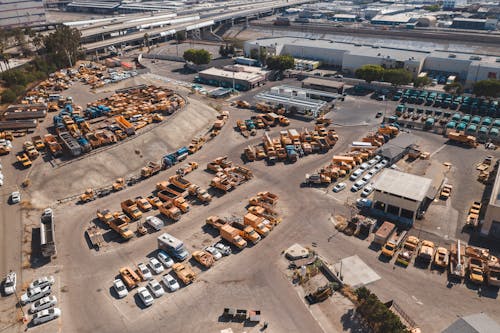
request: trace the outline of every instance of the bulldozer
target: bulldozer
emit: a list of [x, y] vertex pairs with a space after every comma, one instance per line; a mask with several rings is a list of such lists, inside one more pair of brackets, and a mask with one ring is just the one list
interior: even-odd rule
[[147, 233], [147, 231], [146, 226], [145, 228], [143, 224], [140, 219], [137, 223], [137, 234], [140, 236], [146, 235]]
[[305, 296], [306, 300], [310, 303], [308, 304], [313, 304], [325, 301], [327, 299], [331, 296], [333, 295], [333, 287], [331, 284], [327, 284], [327, 285], [320, 287], [315, 291]]
[[235, 103], [237, 107], [241, 108], [248, 109], [251, 107], [250, 103], [246, 102], [248, 101], [241, 100], [237, 100], [239, 101], [235, 101], [237, 102]]

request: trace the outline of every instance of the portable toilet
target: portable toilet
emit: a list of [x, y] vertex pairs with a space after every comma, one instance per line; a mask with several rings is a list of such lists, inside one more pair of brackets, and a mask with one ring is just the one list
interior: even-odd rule
[[496, 119], [493, 124], [494, 127], [500, 127], [500, 119]]
[[487, 127], [483, 126], [481, 128], [480, 126], [479, 133], [485, 135], [489, 132], [488, 131]]
[[481, 117], [477, 116], [474, 116], [471, 121], [472, 124], [479, 124], [481, 121]]
[[462, 118], [461, 117], [460, 113], [455, 113], [452, 118], [453, 121], [458, 121]]
[[454, 129], [456, 126], [456, 122], [452, 121], [451, 121], [447, 123], [446, 128], [450, 129]]
[[464, 131], [467, 125], [464, 123], [460, 122], [457, 127], [456, 126], [457, 131]]
[[492, 127], [489, 134], [492, 136], [497, 137], [499, 133], [499, 130], [497, 128], [493, 127], [493, 129]]
[[470, 124], [472, 125], [468, 126], [466, 131], [469, 133], [475, 133], [477, 130], [477, 126], [473, 124]]
[[484, 119], [483, 117], [482, 124], [483, 125], [489, 127], [491, 125], [492, 121], [490, 117], [485, 117]]
[[469, 123], [471, 119], [471, 115], [467, 114], [463, 116], [461, 120], [461, 122], [468, 123]]

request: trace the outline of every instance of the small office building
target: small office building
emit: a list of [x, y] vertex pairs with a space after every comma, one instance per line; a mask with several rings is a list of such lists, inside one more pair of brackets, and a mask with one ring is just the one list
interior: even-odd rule
[[410, 149], [416, 144], [418, 138], [411, 134], [405, 133], [401, 133], [400, 135], [384, 144], [378, 149], [377, 154], [388, 160], [390, 165], [391, 165], [397, 162], [409, 153]]
[[427, 178], [391, 169], [385, 169], [374, 183], [374, 187], [373, 208], [380, 210], [395, 216], [414, 221], [421, 211], [426, 203], [428, 194], [432, 184], [432, 180]]
[[321, 79], [312, 77], [308, 77], [302, 81], [302, 88], [311, 89], [342, 94], [344, 88], [344, 84], [343, 82], [325, 79]]
[[229, 88], [233, 88], [237, 90], [244, 91], [249, 90], [262, 84], [267, 80], [267, 72], [256, 67], [233, 65], [235, 66], [226, 66], [222, 69], [216, 68], [214, 67], [201, 71], [195, 79], [197, 82], [214, 86]]
[[495, 239], [500, 239], [500, 172], [497, 171], [494, 184], [490, 198], [486, 208], [484, 219], [481, 228], [481, 234], [484, 236], [489, 236]]

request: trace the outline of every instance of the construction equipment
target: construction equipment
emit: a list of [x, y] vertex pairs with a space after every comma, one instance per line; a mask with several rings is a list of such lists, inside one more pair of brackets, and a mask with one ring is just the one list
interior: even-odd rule
[[223, 225], [227, 224], [227, 221], [226, 221], [218, 216], [209, 216], [205, 221], [206, 224], [211, 226], [219, 230]]
[[279, 124], [282, 126], [288, 126], [290, 125], [290, 121], [287, 117], [280, 115], [278, 118]]
[[281, 219], [278, 215], [278, 213], [268, 206], [265, 207], [261, 206], [249, 206], [247, 209], [248, 212], [259, 217], [266, 219], [263, 221], [267, 221], [271, 222], [269, 227], [266, 224], [266, 227], [270, 228], [272, 228], [281, 223]]
[[196, 137], [198, 138], [193, 138], [191, 142], [188, 147], [188, 150], [190, 154], [193, 154], [202, 148], [206, 141], [205, 137]]
[[257, 244], [261, 239], [260, 235], [250, 226], [244, 224], [238, 221], [231, 221], [231, 226], [238, 230], [241, 237], [247, 241], [252, 243], [253, 244]]
[[124, 267], [119, 270], [119, 272], [121, 277], [128, 289], [132, 289], [136, 287], [138, 287], [139, 282], [141, 282], [141, 278], [135, 272], [135, 271], [128, 267]]
[[137, 223], [137, 234], [141, 236], [142, 236], [147, 234], [147, 230], [145, 226], [144, 228], [144, 225], [143, 225], [141, 220], [140, 219]]
[[478, 144], [477, 141], [476, 137], [469, 135], [464, 134], [464, 132], [449, 132], [448, 134], [448, 138], [450, 141], [466, 145], [466, 146], [476, 148]]
[[395, 230], [395, 226], [392, 222], [385, 221], [377, 231], [374, 238], [373, 243], [378, 244], [381, 246], [383, 246]]
[[123, 190], [125, 186], [125, 182], [124, 178], [117, 178], [114, 183], [113, 181], [112, 187], [114, 192], [118, 191]]
[[107, 225], [113, 220], [113, 216], [111, 212], [109, 210], [105, 209], [101, 210], [97, 210], [97, 214], [96, 212], [97, 217], [99, 220]]
[[104, 239], [100, 228], [94, 224], [93, 224], [86, 229], [86, 233], [88, 237], [90, 242], [94, 248], [98, 250], [104, 243]]
[[179, 188], [183, 190], [186, 190], [191, 184], [190, 182], [179, 175], [177, 175], [169, 177], [169, 182]]
[[397, 127], [388, 125], [381, 125], [378, 130], [378, 133], [384, 135], [388, 135], [391, 137], [393, 137], [399, 134], [399, 130]]
[[146, 199], [151, 205], [153, 208], [158, 209], [158, 208], [163, 205], [161, 201], [157, 196], [151, 195], [146, 198]]
[[433, 242], [427, 240], [423, 240], [421, 243], [420, 247], [417, 254], [417, 259], [423, 264], [428, 265], [432, 260], [434, 256], [435, 250], [435, 246]]
[[248, 161], [252, 161], [256, 160], [256, 151], [254, 147], [250, 145], [245, 148], [244, 153], [245, 156]]
[[128, 135], [134, 135], [135, 133], [135, 127], [128, 121], [122, 116], [118, 116], [116, 117], [115, 118], [116, 124]]
[[190, 207], [188, 203], [182, 195], [181, 193], [176, 192], [173, 190], [167, 187], [167, 189], [159, 191], [157, 194], [160, 199], [166, 202], [170, 202], [176, 207], [180, 209], [183, 213], [187, 213], [190, 209]]
[[179, 279], [186, 285], [190, 284], [191, 283], [195, 280], [196, 276], [194, 272], [188, 264], [176, 263], [171, 267]]
[[382, 248], [382, 255], [383, 255], [389, 258], [392, 258], [404, 241], [406, 237], [407, 233], [407, 231], [403, 231], [399, 233], [398, 232], [394, 232], [386, 242]]
[[172, 202], [164, 202], [164, 203], [159, 206], [158, 206], [160, 213], [166, 216], [174, 221], [178, 221], [179, 220], [181, 215], [181, 210], [180, 212], [179, 208], [175, 207]]
[[188, 188], [188, 193], [193, 196], [196, 196], [199, 201], [205, 204], [207, 204], [211, 202], [212, 198], [212, 196], [204, 189], [195, 184], [191, 184]]
[[152, 209], [153, 208], [150, 202], [146, 199], [141, 196], [135, 198], [135, 202], [138, 207], [141, 211], [146, 212]]
[[220, 231], [221, 238], [227, 241], [235, 246], [239, 249], [243, 249], [247, 246], [247, 242], [240, 236], [239, 231], [228, 224], [224, 224], [224, 225], [220, 227], [219, 231]]
[[484, 264], [482, 260], [478, 258], [471, 258], [469, 259], [468, 268], [468, 277], [470, 281], [476, 284], [482, 284], [484, 281]]
[[327, 283], [327, 285], [319, 287], [313, 292], [306, 295], [305, 297], [309, 304], [314, 304], [325, 301], [327, 299], [331, 296], [333, 295], [333, 289], [331, 285]]
[[434, 264], [439, 267], [444, 268], [448, 267], [449, 261], [449, 252], [446, 248], [442, 247], [438, 247], [436, 250], [436, 252], [434, 258]]
[[233, 185], [229, 179], [227, 175], [221, 173], [219, 176], [214, 177], [211, 181], [210, 186], [223, 191], [223, 192], [227, 192], [231, 190], [233, 187]]
[[398, 258], [397, 256], [396, 262], [399, 263], [404, 266], [408, 266], [412, 259], [412, 258], [417, 251], [419, 243], [419, 239], [417, 237], [413, 236], [409, 236], [406, 240], [401, 251], [398, 254]]
[[19, 163], [22, 167], [27, 168], [31, 167], [32, 163], [30, 159], [29, 158], [26, 153], [18, 153], [16, 157]]
[[198, 168], [198, 163], [194, 162], [188, 162], [188, 163], [178, 169], [177, 169], [176, 173], [182, 177], [183, 177]]
[[158, 173], [161, 169], [161, 165], [159, 163], [155, 162], [149, 161], [146, 166], [141, 169], [141, 175], [143, 178], [147, 178]]
[[136, 220], [140, 219], [142, 217], [142, 213], [137, 206], [135, 200], [129, 199], [126, 200], [121, 202], [121, 207], [124, 213], [126, 213], [131, 219]]
[[466, 260], [465, 253], [465, 246], [461, 244], [460, 240], [457, 240], [457, 243], [452, 243], [450, 248], [449, 263], [449, 273], [450, 277], [460, 280], [464, 279], [465, 275]]
[[23, 148], [24, 150], [30, 159], [32, 160], [36, 159], [39, 155], [39, 153], [37, 149], [35, 148], [34, 144], [30, 141], [26, 141], [25, 143], [24, 141]]
[[242, 120], [237, 120], [236, 123], [237, 127], [242, 135], [243, 137], [248, 138], [250, 134], [246, 126], [244, 121]]
[[444, 184], [440, 193], [440, 197], [442, 200], [446, 200], [450, 197], [453, 187], [452, 185], [448, 184]]
[[62, 147], [57, 141], [55, 137], [51, 134], [46, 134], [44, 137], [44, 142], [46, 146], [54, 157], [58, 157], [62, 155], [63, 152]]
[[81, 196], [80, 194], [80, 202], [82, 203], [86, 203], [90, 201], [92, 201], [96, 199], [96, 196], [94, 191], [92, 188], [88, 188]]
[[33, 136], [32, 139], [34, 145], [36, 149], [40, 151], [41, 150], [45, 149], [45, 144], [44, 144], [42, 139], [41, 136]]
[[130, 218], [127, 217], [127, 216], [120, 212], [116, 212], [114, 213], [113, 214], [113, 218], [108, 224], [109, 227], [120, 235], [123, 239], [127, 240], [133, 237], [133, 232], [128, 229], [128, 225], [130, 222]]
[[470, 208], [466, 219], [465, 226], [467, 227], [471, 227], [475, 228], [478, 227], [479, 223], [479, 214], [482, 206], [482, 202], [474, 201]]
[[492, 256], [488, 262], [487, 267], [487, 273], [486, 271], [488, 285], [496, 287], [500, 287], [500, 265], [499, 261], [497, 257]]
[[170, 167], [186, 159], [189, 153], [188, 148], [186, 147], [180, 147], [176, 152], [169, 154], [165, 155], [162, 159], [162, 168], [165, 169]]
[[202, 251], [195, 251], [192, 253], [192, 257], [199, 263], [203, 266], [207, 268], [209, 268], [214, 264], [215, 260], [213, 256], [209, 253], [205, 251], [201, 250]]
[[251, 226], [260, 236], [264, 237], [268, 235], [270, 231], [270, 229], [262, 222], [266, 219], [259, 217], [251, 213], [247, 213], [244, 217], [243, 220], [245, 225]]
[[251, 108], [250, 102], [249, 104], [247, 101], [241, 100], [237, 100], [236, 103], [235, 103], [238, 108], [242, 108], [247, 109]]
[[46, 258], [50, 258], [57, 254], [55, 240], [55, 223], [54, 216], [53, 212], [51, 208], [46, 208], [41, 216], [40, 225], [40, 247], [42, 256]]

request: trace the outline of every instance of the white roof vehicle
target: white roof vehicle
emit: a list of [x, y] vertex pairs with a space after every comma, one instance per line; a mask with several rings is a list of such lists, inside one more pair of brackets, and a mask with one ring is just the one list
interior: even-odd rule
[[50, 294], [51, 292], [51, 285], [47, 285], [43, 288], [37, 287], [30, 289], [28, 289], [26, 293], [22, 295], [20, 301], [22, 305], [35, 301]]
[[369, 166], [367, 163], [362, 163], [359, 167], [359, 169], [363, 170], [363, 171], [367, 169]]
[[138, 270], [144, 281], [145, 280], [149, 280], [153, 278], [151, 271], [149, 270], [145, 264], [141, 263], [137, 264]]
[[148, 286], [152, 293], [157, 299], [165, 294], [165, 291], [158, 281], [154, 279], [153, 279], [148, 282]]
[[164, 251], [163, 250], [159, 250], [157, 257], [158, 259], [165, 267], [170, 268], [174, 263], [173, 259]]
[[154, 272], [155, 274], [159, 274], [163, 272], [164, 270], [164, 268], [162, 264], [156, 258], [152, 257], [151, 259], [150, 257], [149, 263], [148, 263], [151, 268]]
[[365, 175], [362, 179], [363, 181], [367, 182], [371, 179], [373, 175], [372, 175], [369, 173]]
[[374, 189], [371, 185], [367, 185], [367, 186], [363, 188], [363, 190], [361, 194], [361, 196], [366, 197], [370, 195], [374, 190]]
[[367, 162], [369, 165], [370, 166], [376, 165], [375, 164], [379, 161], [374, 158], [372, 159]]
[[210, 246], [205, 249], [205, 250], [211, 254], [214, 258], [216, 261], [222, 258], [222, 254], [219, 250], [212, 246]]
[[337, 192], [336, 193], [341, 191], [346, 188], [347, 184], [342, 182], [337, 184], [336, 184], [333, 189], [333, 192]]
[[352, 185], [351, 190], [351, 191], [356, 192], [358, 191], [366, 185], [366, 182], [362, 180], [360, 180], [356, 182]]
[[49, 286], [53, 285], [55, 281], [53, 276], [45, 276], [32, 281], [33, 282], [29, 285], [29, 289], [32, 289], [36, 287], [44, 288], [45, 286]]
[[350, 180], [354, 180], [353, 181], [357, 179], [358, 178], [360, 177], [363, 172], [363, 170], [359, 169], [355, 170], [352, 174], [351, 173]]
[[61, 310], [58, 308], [53, 308], [49, 309], [43, 310], [33, 315], [33, 324], [36, 325], [58, 318], [61, 314]]
[[137, 291], [137, 295], [138, 295], [145, 306], [149, 306], [153, 304], [154, 302], [154, 300], [152, 296], [148, 290], [144, 287], [139, 287]]
[[21, 196], [19, 192], [17, 191], [11, 193], [11, 203], [14, 204], [19, 203], [21, 200]]
[[148, 216], [146, 219], [146, 223], [151, 226], [151, 227], [157, 231], [161, 230], [161, 229], [164, 225], [163, 221], [157, 217], [155, 216]]
[[230, 255], [232, 252], [231, 248], [229, 246], [225, 245], [222, 243], [217, 243], [214, 247], [220, 251], [224, 256]]
[[31, 313], [35, 313], [53, 307], [57, 304], [57, 299], [55, 296], [51, 295], [52, 296], [47, 296], [42, 298], [31, 305], [30, 310]]
[[180, 286], [176, 279], [174, 278], [169, 274], [164, 274], [162, 280], [163, 282], [166, 287], [169, 288], [170, 291], [173, 292], [179, 289], [180, 287]]
[[115, 279], [113, 282], [113, 287], [118, 295], [119, 298], [122, 298], [127, 296], [128, 295], [128, 291], [126, 287], [121, 279]]
[[6, 296], [13, 294], [15, 291], [16, 290], [17, 276], [15, 272], [11, 271], [7, 276], [4, 283], [4, 292]]
[[378, 170], [374, 167], [375, 168], [370, 169], [368, 172], [368, 174], [372, 175], [372, 176], [378, 173], [380, 171]]

